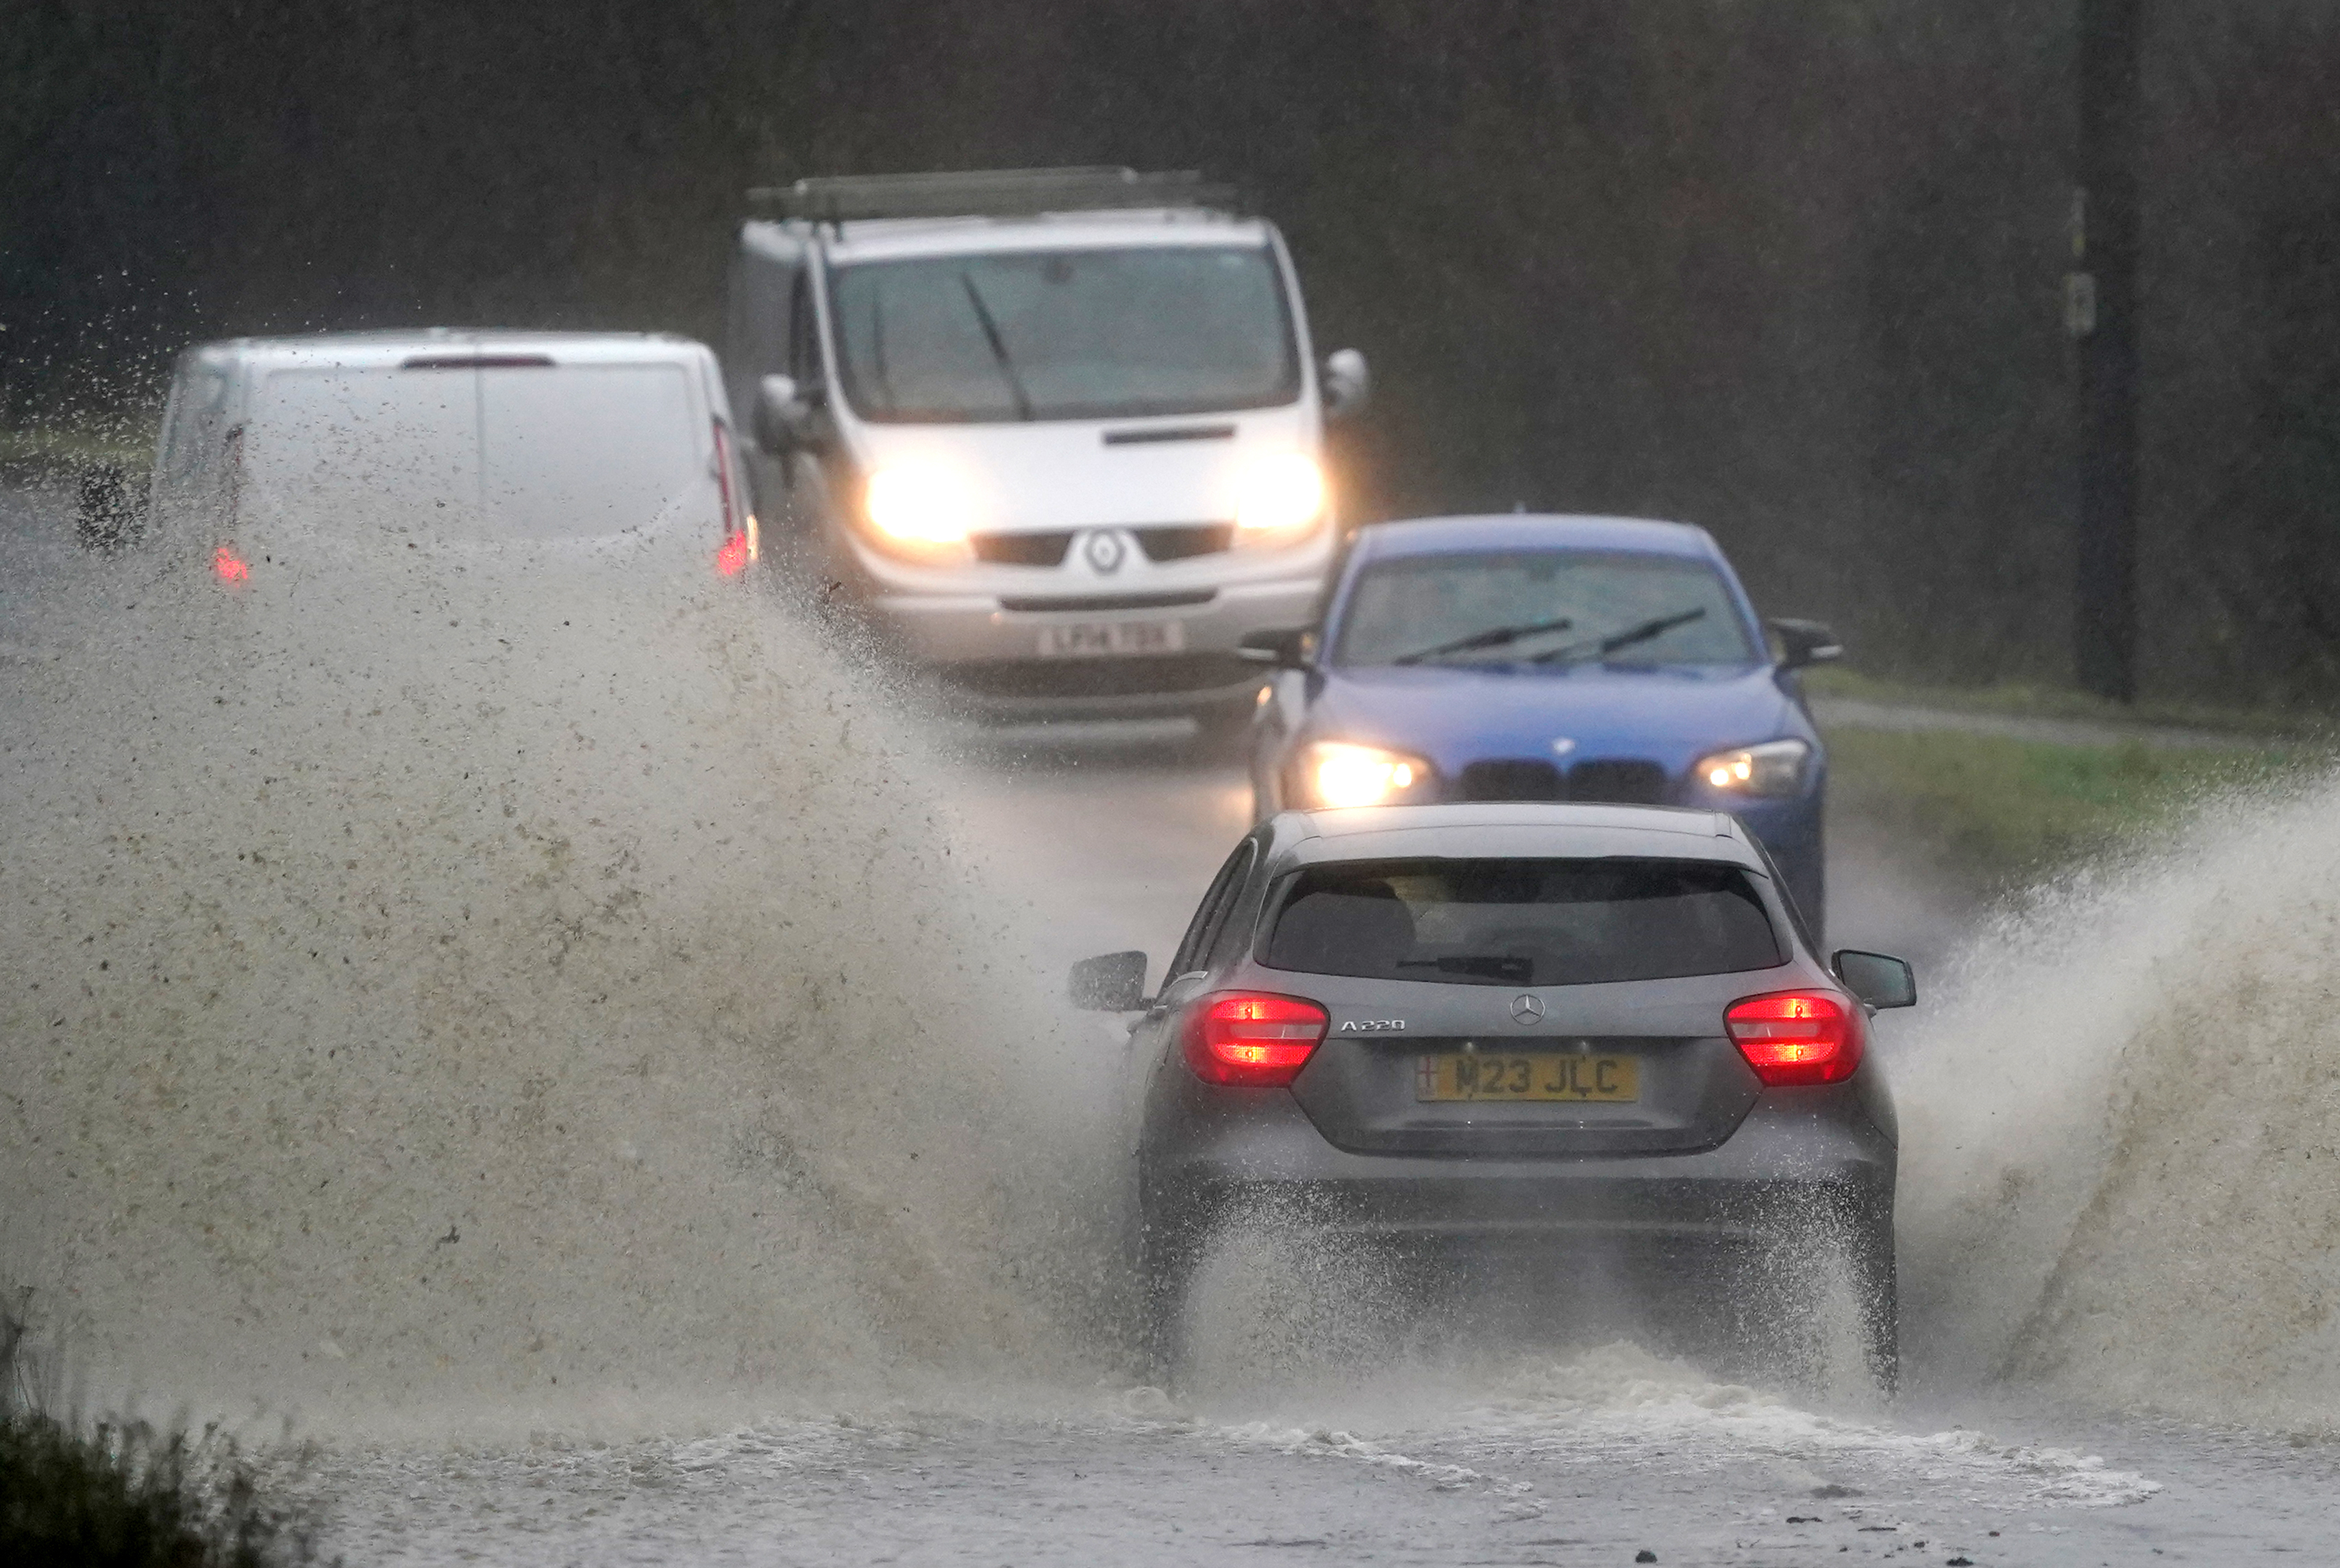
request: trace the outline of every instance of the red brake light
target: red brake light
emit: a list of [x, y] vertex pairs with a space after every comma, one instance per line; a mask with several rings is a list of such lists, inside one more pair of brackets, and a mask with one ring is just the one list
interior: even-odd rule
[[223, 582], [240, 582], [249, 579], [249, 565], [224, 544], [215, 550], [213, 565], [216, 576]]
[[755, 556], [756, 550], [749, 526], [743, 526], [735, 490], [729, 438], [724, 422], [718, 420], [713, 422], [715, 458], [723, 516], [724, 541], [717, 554], [718, 571], [724, 576], [738, 575]]
[[1227, 1086], [1271, 1087], [1290, 1085], [1325, 1035], [1330, 1019], [1324, 1008], [1304, 999], [1270, 994], [1226, 992], [1198, 998], [1187, 1013], [1183, 1050], [1192, 1070], [1205, 1082]]
[[1865, 1017], [1856, 1004], [1824, 990], [1776, 993], [1745, 998], [1730, 1005], [1725, 1013], [1726, 1030], [1746, 1060], [1765, 1086], [1829, 1085], [1849, 1079], [1859, 1067], [1865, 1047]]

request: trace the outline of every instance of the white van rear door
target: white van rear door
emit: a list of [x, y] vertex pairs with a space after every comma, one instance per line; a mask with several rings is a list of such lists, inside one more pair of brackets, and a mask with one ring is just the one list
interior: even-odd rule
[[245, 422], [243, 446], [247, 499], [253, 514], [283, 526], [346, 537], [371, 531], [460, 536], [477, 530], [480, 490], [475, 375], [463, 371], [331, 366], [270, 371]]
[[[677, 362], [586, 363], [540, 367], [490, 367], [477, 372], [481, 402], [482, 538], [501, 541], [578, 541], [647, 531], [695, 489], [709, 489], [709, 414], [699, 408], [689, 367]], [[717, 542], [710, 515], [709, 548]]]

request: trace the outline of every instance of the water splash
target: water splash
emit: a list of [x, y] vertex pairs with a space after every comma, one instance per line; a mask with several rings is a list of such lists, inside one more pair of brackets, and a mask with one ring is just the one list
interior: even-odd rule
[[2340, 1416], [2340, 1198], [2334, 1196], [2340, 1169], [2340, 834], [2332, 828], [2340, 790], [2328, 779], [2288, 794], [2236, 798], [2207, 806], [2168, 849], [2049, 888], [1978, 937], [1945, 987], [1949, 999], [1919, 1030], [1897, 1073], [1905, 1126], [1901, 1215], [1907, 1305], [1919, 1365], [1946, 1388], [1997, 1380], [2107, 1406], [2252, 1424], [2328, 1425]]
[[262, 563], [233, 588], [148, 563], [69, 563], [13, 626], [0, 755], [0, 1266], [94, 1376], [205, 1402], [519, 1427], [616, 1414], [660, 1422], [714, 1399], [760, 1411], [777, 1397], [1078, 1362], [1101, 1351], [1086, 1312], [1104, 1286], [1107, 1208], [1082, 1130], [1033, 1116], [1102, 1088], [1027, 971], [1020, 941], [929, 785], [936, 761], [858, 671], [768, 601], [596, 565], [357, 551]]

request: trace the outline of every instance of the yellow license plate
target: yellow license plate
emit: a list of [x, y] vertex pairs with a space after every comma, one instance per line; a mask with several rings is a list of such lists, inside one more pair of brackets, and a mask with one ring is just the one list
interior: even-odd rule
[[1557, 1054], [1511, 1055], [1479, 1052], [1422, 1057], [1417, 1068], [1417, 1099], [1426, 1101], [1630, 1102], [1639, 1099], [1639, 1059], [1633, 1057]]

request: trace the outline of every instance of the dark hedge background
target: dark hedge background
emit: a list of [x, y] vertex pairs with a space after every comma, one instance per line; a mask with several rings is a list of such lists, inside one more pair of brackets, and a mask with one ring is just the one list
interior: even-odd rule
[[[2059, 326], [2072, 130], [2071, 0], [580, 0], [564, 5], [438, 0], [0, 0], [0, 418], [16, 424], [152, 399], [155, 365], [186, 340], [233, 332], [421, 323], [658, 327], [715, 335], [724, 258], [743, 186], [811, 173], [1088, 162], [1199, 167], [1241, 184], [1294, 243], [1324, 347], [1354, 343], [1373, 358], [1382, 398], [1346, 448], [1352, 490], [1370, 512], [1527, 504], [1684, 516], [1718, 531], [1770, 610], [1835, 616], [1869, 669], [1949, 679], [2061, 679], [2068, 672], [2072, 360]], [[2147, 0], [2144, 681], [2148, 695], [2328, 703], [2340, 696], [2340, 17], [2327, 0]]]

